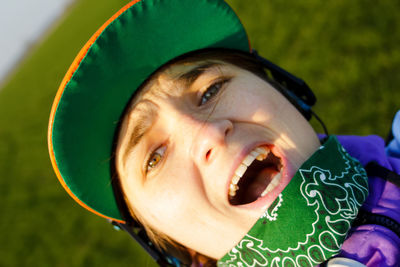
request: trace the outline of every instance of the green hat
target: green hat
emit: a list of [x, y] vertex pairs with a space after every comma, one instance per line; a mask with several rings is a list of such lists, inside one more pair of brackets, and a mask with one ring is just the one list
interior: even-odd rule
[[205, 48], [224, 48], [250, 51], [248, 39], [245, 31], [237, 16], [223, 0], [135, 0], [126, 5], [105, 23], [88, 41], [73, 62], [59, 88], [51, 110], [48, 134], [49, 152], [53, 166], [59, 180], [66, 190], [79, 204], [98, 215], [117, 221], [124, 222], [115, 199], [111, 182], [111, 164], [113, 140], [120, 118], [126, 106], [137, 89], [149, 76], [161, 66], [180, 55]]

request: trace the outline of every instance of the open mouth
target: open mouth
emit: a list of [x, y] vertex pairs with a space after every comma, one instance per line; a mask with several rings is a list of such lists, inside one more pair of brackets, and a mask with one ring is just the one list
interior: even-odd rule
[[266, 146], [256, 148], [247, 155], [235, 172], [235, 174], [231, 181], [229, 189], [228, 198], [231, 205], [244, 205], [256, 201], [259, 197], [263, 197], [274, 189], [279, 183], [281, 179], [281, 170], [282, 166], [281, 159], [272, 153], [270, 149]]

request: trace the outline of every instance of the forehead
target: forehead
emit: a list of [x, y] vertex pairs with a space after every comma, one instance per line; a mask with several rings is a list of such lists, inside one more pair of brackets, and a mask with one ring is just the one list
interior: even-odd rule
[[147, 102], [153, 102], [160, 98], [166, 98], [172, 96], [176, 96], [180, 94], [191, 87], [196, 80], [204, 74], [215, 75], [221, 74], [223, 69], [229, 66], [233, 67], [233, 65], [222, 61], [214, 60], [205, 60], [201, 61], [187, 63], [185, 62], [172, 65], [157, 72], [139, 88], [139, 93], [137, 93], [129, 105], [126, 113], [124, 117], [140, 116], [141, 113], [147, 112], [147, 108], [143, 108], [142, 102], [147, 103], [143, 106], [149, 106]]

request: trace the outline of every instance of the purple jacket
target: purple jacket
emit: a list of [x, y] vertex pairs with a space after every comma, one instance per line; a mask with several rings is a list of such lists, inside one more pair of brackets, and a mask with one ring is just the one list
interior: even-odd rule
[[[369, 224], [351, 228], [349, 235], [342, 247], [342, 252], [337, 256], [354, 259], [368, 266], [400, 266], [400, 238], [394, 232], [382, 226]], [[399, 174], [400, 172], [400, 158], [391, 157], [386, 154], [384, 141], [379, 136], [368, 136], [364, 137], [352, 136], [338, 136], [339, 141], [351, 155], [359, 160], [364, 166], [371, 161], [375, 161], [381, 165]], [[364, 209], [370, 212], [387, 216], [395, 220], [400, 224], [400, 188], [393, 184], [377, 177], [369, 177], [369, 195], [363, 206]]]

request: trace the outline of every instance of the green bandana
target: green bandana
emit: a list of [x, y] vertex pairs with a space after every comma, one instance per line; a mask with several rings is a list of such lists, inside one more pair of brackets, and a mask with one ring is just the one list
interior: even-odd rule
[[349, 155], [340, 144], [335, 136], [331, 136], [299, 169], [289, 184], [239, 243], [218, 261], [218, 266], [312, 266], [322, 263], [339, 252], [353, 221], [357, 215], [359, 207], [363, 204], [368, 194], [368, 181], [366, 173], [361, 164]]

